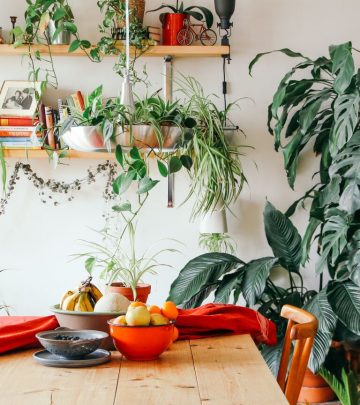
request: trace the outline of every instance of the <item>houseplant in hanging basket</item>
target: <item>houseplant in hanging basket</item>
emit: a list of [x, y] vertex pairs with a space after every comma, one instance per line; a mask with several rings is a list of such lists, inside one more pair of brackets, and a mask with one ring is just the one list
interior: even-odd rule
[[163, 45], [179, 45], [177, 38], [179, 31], [184, 28], [184, 21], [192, 17], [199, 21], [205, 20], [207, 28], [211, 28], [213, 24], [213, 14], [207, 7], [195, 6], [184, 7], [184, 2], [177, 0], [176, 2], [176, 6], [168, 5], [163, 5], [153, 10], [147, 12], [153, 12], [165, 9], [170, 9], [172, 12], [165, 12], [160, 14], [160, 19], [163, 29]]
[[196, 125], [196, 121], [188, 115], [178, 101], [172, 102], [165, 101], [160, 97], [152, 96], [135, 102], [135, 111], [130, 114], [124, 123], [118, 126], [116, 137], [116, 143], [126, 148], [135, 146], [139, 149], [156, 149], [162, 151], [173, 150], [182, 145], [192, 136], [192, 130]]

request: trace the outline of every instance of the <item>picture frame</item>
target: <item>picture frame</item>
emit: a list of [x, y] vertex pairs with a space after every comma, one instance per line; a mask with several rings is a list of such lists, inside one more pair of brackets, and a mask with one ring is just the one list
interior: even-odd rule
[[41, 82], [25, 81], [4, 81], [0, 93], [0, 116], [23, 117], [33, 117], [37, 109], [38, 101], [36, 97], [36, 92], [41, 98]]

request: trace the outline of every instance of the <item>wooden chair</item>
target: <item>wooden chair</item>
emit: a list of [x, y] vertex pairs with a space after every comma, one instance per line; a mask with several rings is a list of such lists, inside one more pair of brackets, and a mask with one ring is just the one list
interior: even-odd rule
[[[289, 320], [287, 327], [277, 380], [287, 399], [290, 405], [296, 405], [304, 378], [309, 358], [318, 326], [318, 322], [315, 316], [299, 308], [289, 305], [284, 305], [281, 312], [281, 316]], [[290, 367], [288, 369], [292, 343], [296, 339], [295, 346]]]

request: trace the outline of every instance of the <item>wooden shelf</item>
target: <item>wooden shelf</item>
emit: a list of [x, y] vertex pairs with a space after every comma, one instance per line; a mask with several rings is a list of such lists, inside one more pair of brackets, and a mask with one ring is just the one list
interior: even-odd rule
[[[38, 150], [16, 149], [4, 150], [4, 155], [6, 158], [27, 159], [48, 159], [48, 153], [44, 150]], [[100, 159], [110, 160], [114, 159], [114, 153], [102, 152], [81, 152], [73, 150], [69, 150], [66, 157], [62, 159], [91, 159], [102, 160]]]
[[[229, 47], [220, 45], [210, 46], [167, 46], [159, 45], [157, 46], [152, 46], [144, 53], [143, 57], [163, 57], [167, 56], [180, 57], [214, 57], [229, 54]], [[79, 49], [72, 53], [68, 53], [69, 45], [51, 45], [50, 47], [53, 56], [80, 57], [86, 57], [86, 54], [80, 49]], [[0, 56], [15, 56], [27, 54], [28, 48], [26, 45], [15, 48], [10, 44], [0, 45]], [[48, 54], [48, 47], [44, 45], [35, 45], [31, 48], [35, 51], [39, 51], [43, 54]], [[123, 49], [122, 45], [119, 45], [119, 50]]]

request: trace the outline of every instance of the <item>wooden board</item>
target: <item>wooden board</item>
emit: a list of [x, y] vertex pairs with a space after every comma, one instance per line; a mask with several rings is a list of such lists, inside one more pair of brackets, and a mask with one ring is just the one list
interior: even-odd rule
[[201, 400], [203, 404], [230, 405], [289, 405], [253, 341], [249, 335], [240, 336], [222, 337], [191, 341], [191, 347]]
[[[217, 57], [229, 53], [229, 47], [220, 45], [208, 46], [197, 45], [191, 46], [167, 46], [159, 45], [157, 46], [152, 46], [141, 56], [146, 57], [163, 57], [167, 56], [180, 57]], [[53, 56], [82, 57], [87, 57], [85, 53], [80, 49], [79, 49], [72, 53], [68, 53], [69, 45], [51, 45], [50, 48]], [[11, 45], [5, 44], [0, 46], [0, 56], [13, 56], [28, 54], [28, 46], [22, 46], [15, 48]], [[43, 45], [32, 45], [32, 52], [39, 51], [43, 54], [49, 54], [49, 50], [47, 46]], [[119, 50], [123, 49], [122, 45], [119, 45]]]
[[32, 357], [33, 350], [0, 356], [0, 367], [1, 371], [0, 380], [1, 393], [0, 400], [1, 405], [89, 405], [94, 404], [113, 405], [115, 391], [118, 379], [121, 355], [113, 354], [112, 362], [98, 367], [76, 369], [56, 368], [45, 367], [36, 363]]
[[[49, 159], [47, 152], [44, 150], [37, 150], [15, 149], [10, 150], [4, 150], [4, 155], [6, 158], [27, 159]], [[81, 152], [73, 150], [69, 150], [66, 157], [61, 159], [103, 159], [110, 160], [115, 159], [115, 153], [99, 152]]]
[[121, 405], [125, 404], [140, 405], [201, 405], [196, 378], [190, 349], [188, 341], [180, 341], [175, 344], [156, 361], [144, 362], [132, 362], [125, 359], [122, 361], [117, 391], [115, 404]]

